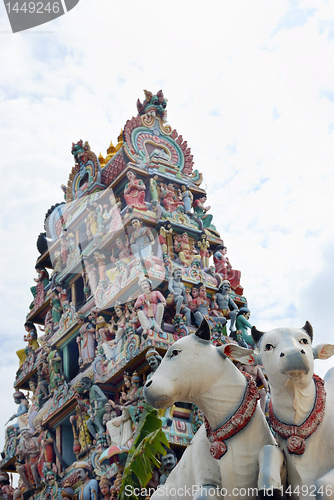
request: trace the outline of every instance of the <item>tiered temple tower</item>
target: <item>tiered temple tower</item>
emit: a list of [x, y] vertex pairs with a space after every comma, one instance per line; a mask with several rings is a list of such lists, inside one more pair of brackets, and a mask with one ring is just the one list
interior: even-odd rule
[[[14, 383], [17, 410], [6, 429], [6, 442], [2, 456], [0, 478], [3, 494], [16, 499], [32, 497], [71, 498], [77, 491], [86, 500], [93, 499], [94, 494], [117, 497], [124, 474], [129, 468], [137, 431], [144, 423], [143, 415], [154, 414], [142, 398], [142, 386], [159, 364], [169, 346], [180, 337], [191, 334], [205, 317], [210, 322], [214, 344], [238, 341], [243, 345], [247, 340], [247, 306], [240, 283], [240, 272], [232, 269], [222, 240], [215, 226], [202, 184], [202, 175], [196, 170], [190, 148], [181, 135], [167, 123], [166, 101], [161, 90], [155, 95], [145, 90], [145, 101], [137, 101], [138, 115], [126, 122], [115, 147], [111, 142], [105, 158], [94, 153], [87, 142], [72, 143], [73, 164], [66, 187], [62, 185], [65, 201], [52, 206], [45, 216], [45, 233], [39, 234], [36, 285], [31, 288], [32, 301], [25, 325], [26, 346], [17, 352], [20, 364]], [[190, 404], [178, 403], [160, 413], [157, 420], [178, 460], [202, 421], [201, 413]], [[166, 466], [155, 470], [149, 484], [156, 487], [170, 472]], [[12, 492], [6, 474], [15, 471], [20, 474], [19, 488]], [[38, 338], [36, 325], [43, 325], [44, 334]], [[164, 441], [161, 434], [156, 434], [158, 441]]]

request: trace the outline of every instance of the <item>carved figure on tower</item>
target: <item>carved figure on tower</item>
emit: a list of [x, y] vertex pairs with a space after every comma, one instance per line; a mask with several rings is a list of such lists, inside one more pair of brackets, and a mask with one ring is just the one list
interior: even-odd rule
[[137, 103], [137, 107], [139, 115], [147, 114], [154, 117], [161, 117], [164, 123], [167, 121], [167, 113], [166, 109], [167, 105], [167, 101], [164, 97], [162, 90], [159, 90], [155, 96], [151, 91], [144, 90], [145, 95], [145, 99], [142, 104], [138, 98]]
[[147, 382], [151, 378], [156, 370], [160, 364], [162, 360], [162, 358], [159, 353], [155, 349], [151, 348], [146, 353], [145, 357], [151, 370], [147, 377]]
[[56, 385], [55, 381], [56, 375], [62, 375], [62, 360], [58, 351], [52, 348], [50, 344], [47, 343], [42, 346], [47, 355], [47, 359], [49, 370], [48, 369], [49, 377], [49, 388], [50, 394], [53, 394], [56, 389]]
[[243, 289], [240, 284], [241, 272], [237, 270], [232, 269], [232, 267], [228, 257], [227, 256], [227, 247], [223, 245], [218, 245], [215, 250], [213, 254], [213, 259], [215, 267], [215, 271], [222, 276], [224, 280], [228, 280], [230, 283], [232, 288], [237, 294], [242, 295], [243, 293]]
[[162, 320], [166, 303], [165, 297], [158, 290], [152, 291], [152, 284], [151, 280], [143, 276], [139, 281], [139, 285], [142, 293], [137, 299], [134, 307], [138, 309], [141, 308], [138, 312], [138, 317], [143, 330], [142, 335], [146, 338], [149, 329], [151, 329], [164, 335], [165, 335], [161, 327]]
[[175, 251], [178, 255], [180, 261], [184, 267], [188, 267], [192, 264], [195, 259], [199, 259], [200, 257], [195, 248], [193, 244], [189, 240], [188, 234], [185, 231], [182, 235], [178, 235], [174, 237], [174, 247]]
[[207, 213], [211, 208], [211, 206], [205, 206], [206, 200], [207, 202], [207, 197], [206, 195], [202, 195], [197, 199], [193, 202], [194, 212], [197, 217], [202, 221], [203, 227], [203, 228], [208, 230], [212, 232], [216, 235], [218, 235], [216, 228], [212, 223], [213, 215]]
[[29, 428], [21, 428], [21, 438], [18, 449], [18, 454], [19, 462], [17, 466], [17, 470], [24, 485], [27, 491], [31, 489], [32, 482], [34, 482], [36, 488], [40, 482], [40, 478], [37, 466], [39, 457], [40, 449], [40, 444], [37, 438], [31, 435]]
[[223, 314], [225, 318], [230, 320], [230, 336], [235, 340], [237, 340], [236, 335], [236, 319], [238, 312], [238, 307], [235, 303], [230, 296], [230, 284], [228, 280], [225, 280], [220, 283], [218, 291], [214, 297], [215, 305], [215, 309]]
[[93, 384], [92, 380], [88, 377], [83, 377], [80, 382], [81, 390], [89, 393], [90, 410], [87, 412], [90, 417], [86, 422], [87, 427], [90, 432], [95, 439], [96, 433], [103, 434], [104, 430], [103, 423], [103, 416], [106, 412], [105, 405], [108, 401], [107, 397], [105, 395], [99, 387], [95, 384]]
[[184, 183], [182, 186], [181, 184], [181, 194], [183, 201], [184, 207], [184, 211], [186, 214], [190, 214], [193, 202], [193, 196], [191, 192]]
[[131, 221], [132, 226], [134, 230], [131, 235], [130, 240], [130, 246], [132, 252], [136, 258], [145, 260], [151, 258], [152, 251], [152, 247], [154, 243], [154, 239], [153, 235], [151, 231], [148, 227], [144, 226], [140, 219], [134, 217]]
[[78, 478], [82, 482], [82, 486], [79, 492], [79, 500], [98, 500], [98, 483], [96, 479], [92, 479], [92, 473], [90, 465], [86, 462], [76, 462], [74, 465]]
[[40, 295], [44, 296], [44, 288], [48, 285], [49, 281], [49, 274], [46, 269], [41, 265], [43, 264], [36, 264], [35, 268], [37, 272], [38, 276], [34, 280], [36, 283], [36, 285], [31, 287], [30, 290], [35, 300], [31, 303], [30, 308], [31, 310], [35, 305], [35, 307], [41, 305], [40, 300], [38, 300]]
[[180, 314], [185, 315], [186, 319], [186, 324], [189, 325], [191, 324], [191, 311], [188, 306], [188, 301], [185, 286], [182, 282], [182, 273], [181, 269], [177, 268], [173, 272], [173, 273], [169, 281], [168, 288], [169, 292], [173, 295], [174, 299], [175, 309], [175, 315], [179, 316]]
[[147, 208], [145, 204], [145, 193], [146, 187], [143, 181], [137, 178], [135, 172], [129, 169], [126, 174], [129, 182], [125, 185], [124, 194], [124, 198], [127, 204], [127, 206], [133, 208], [144, 211], [147, 211]]
[[239, 344], [245, 347], [251, 346], [253, 348], [254, 342], [252, 335], [248, 333], [248, 328], [252, 328], [252, 325], [249, 323], [250, 311], [247, 307], [241, 307], [238, 312], [236, 320], [237, 336], [238, 342], [242, 341], [242, 342], [247, 344]]
[[24, 327], [27, 333], [23, 338], [24, 341], [29, 343], [25, 349], [18, 350], [16, 353], [18, 357], [20, 362], [20, 366], [25, 362], [28, 357], [32, 355], [35, 350], [38, 349], [39, 345], [37, 338], [37, 333], [35, 325], [31, 321], [27, 321], [24, 325]]
[[78, 344], [79, 352], [79, 366], [82, 368], [93, 361], [95, 356], [95, 328], [90, 322], [86, 321], [85, 316], [82, 311], [78, 311], [76, 314], [78, 324], [80, 325], [79, 334], [76, 339]]
[[210, 252], [209, 254], [210, 243], [208, 242], [206, 233], [202, 232], [200, 236], [200, 239], [197, 244], [200, 250], [200, 253], [203, 270], [209, 268], [210, 263], [209, 262]]

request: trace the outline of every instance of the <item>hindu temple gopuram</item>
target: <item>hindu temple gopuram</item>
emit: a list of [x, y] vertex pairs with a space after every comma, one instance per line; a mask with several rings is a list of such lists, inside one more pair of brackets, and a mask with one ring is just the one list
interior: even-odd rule
[[[13, 407], [9, 410], [4, 449], [1, 456], [0, 485], [3, 499], [86, 500], [129, 498], [125, 485], [155, 488], [164, 483], [205, 419], [199, 409], [191, 403], [176, 403], [166, 409], [156, 410], [145, 401], [143, 387], [157, 369], [170, 346], [179, 339], [194, 333], [205, 318], [211, 327], [212, 343], [216, 346], [227, 344], [246, 346], [254, 343], [248, 332], [249, 311], [240, 280], [240, 271], [233, 269], [202, 185], [202, 175], [195, 167], [190, 148], [183, 136], [167, 123], [166, 100], [161, 90], [155, 94], [145, 90], [145, 100], [137, 102], [138, 114], [126, 122], [114, 146], [111, 141], [105, 157], [94, 153], [86, 140], [76, 140], [69, 149], [69, 176], [61, 187], [59, 199], [45, 209], [44, 229], [37, 239], [36, 279], [31, 289], [31, 304], [27, 304], [27, 317], [22, 319], [22, 348], [17, 352], [18, 364], [13, 393]], [[13, 488], [10, 479], [11, 473], [18, 474], [18, 486]]]

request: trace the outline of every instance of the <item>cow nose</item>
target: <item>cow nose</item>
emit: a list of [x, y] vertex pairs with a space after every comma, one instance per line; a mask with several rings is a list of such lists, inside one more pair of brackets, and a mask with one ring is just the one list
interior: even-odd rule
[[147, 388], [149, 388], [152, 384], [153, 381], [151, 380], [149, 381], [145, 384], [146, 389]]
[[305, 354], [305, 351], [302, 349], [300, 352], [303, 354]]
[[280, 354], [280, 357], [284, 357], [285, 355], [282, 351]]

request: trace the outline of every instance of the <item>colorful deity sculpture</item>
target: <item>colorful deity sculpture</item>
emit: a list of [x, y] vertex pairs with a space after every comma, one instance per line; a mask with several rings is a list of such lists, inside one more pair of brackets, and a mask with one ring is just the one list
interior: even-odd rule
[[147, 351], [145, 357], [151, 370], [147, 377], [147, 380], [151, 380], [150, 379], [160, 364], [162, 360], [162, 358], [158, 352], [158, 351], [152, 348]]
[[252, 328], [252, 325], [249, 323], [250, 311], [247, 307], [241, 307], [238, 312], [236, 320], [237, 336], [238, 342], [242, 341], [247, 345], [243, 345], [244, 347], [253, 346], [254, 342], [252, 335], [247, 332], [248, 328]]
[[197, 199], [193, 202], [194, 212], [197, 217], [202, 221], [203, 227], [203, 228], [216, 231], [215, 227], [212, 223], [213, 216], [206, 213], [212, 208], [210, 206], [206, 206], [204, 205], [207, 199], [206, 195], [202, 195], [201, 197]]
[[[43, 289], [44, 288], [48, 285], [49, 281], [49, 275], [47, 271], [41, 264], [38, 264], [34, 267], [38, 274], [38, 277], [33, 279], [36, 283], [36, 286], [31, 287], [30, 289], [34, 299], [36, 298], [38, 291], [39, 284], [43, 285]], [[33, 307], [34, 303], [34, 301], [31, 306], [31, 308]]]
[[182, 186], [181, 184], [181, 194], [184, 206], [184, 211], [186, 214], [190, 214], [191, 213], [191, 209], [193, 202], [193, 196], [191, 192], [184, 183]]
[[142, 293], [137, 299], [134, 307], [138, 309], [141, 308], [138, 312], [138, 317], [143, 330], [142, 335], [146, 338], [149, 329], [151, 329], [164, 335], [165, 335], [161, 327], [164, 310], [166, 303], [165, 297], [158, 290], [152, 291], [152, 282], [148, 278], [144, 277], [139, 280], [139, 285]]
[[118, 407], [121, 411], [121, 415], [113, 418], [107, 422], [106, 426], [109, 434], [112, 445], [117, 446], [120, 451], [124, 451], [129, 449], [132, 438], [132, 422], [128, 406], [124, 403], [129, 402], [129, 400], [126, 395], [130, 390], [131, 386], [131, 378], [129, 373], [125, 372], [123, 373], [125, 389], [121, 394], [120, 401], [120, 405], [116, 405], [116, 404], [113, 400], [109, 400], [109, 402], [114, 409]]
[[134, 208], [138, 210], [147, 211], [147, 208], [145, 204], [145, 193], [146, 187], [142, 180], [137, 179], [135, 172], [129, 169], [126, 174], [129, 182], [126, 185], [124, 191], [124, 198], [126, 202], [128, 207]]
[[164, 485], [171, 472], [176, 465], [177, 461], [177, 458], [174, 451], [170, 449], [165, 450], [167, 451], [166, 455], [162, 455], [161, 458], [161, 469], [162, 473], [160, 477], [160, 485]]
[[18, 418], [17, 422], [10, 425], [16, 429], [26, 426], [27, 422], [27, 414], [29, 405], [26, 396], [20, 391], [16, 391], [13, 395], [14, 401], [18, 406], [18, 411], [10, 417], [10, 418], [7, 423], [13, 420], [15, 419], [13, 418]]
[[18, 350], [16, 353], [19, 359], [20, 367], [32, 353], [39, 347], [39, 343], [37, 339], [37, 333], [35, 325], [31, 321], [27, 321], [24, 325], [24, 327], [27, 333], [23, 338], [24, 341], [29, 343], [25, 349]]
[[83, 377], [80, 382], [80, 385], [83, 392], [89, 392], [90, 411], [88, 409], [88, 414], [90, 417], [86, 422], [87, 427], [94, 438], [97, 433], [103, 434], [104, 430], [103, 423], [103, 416], [106, 411], [105, 406], [108, 400], [104, 393], [102, 391], [97, 385], [93, 384], [92, 380], [88, 377]]
[[61, 318], [63, 311], [59, 295], [55, 290], [51, 294], [52, 313], [52, 317], [54, 326], [58, 325], [59, 322]]
[[21, 439], [19, 444], [18, 451], [19, 462], [17, 465], [17, 470], [24, 485], [27, 491], [31, 489], [32, 480], [35, 484], [36, 488], [40, 482], [40, 478], [37, 465], [38, 463], [40, 451], [40, 444], [37, 437], [31, 435], [29, 428], [21, 428]]
[[242, 295], [243, 289], [240, 285], [241, 272], [237, 270], [232, 269], [232, 267], [228, 257], [227, 256], [227, 247], [223, 245], [218, 245], [213, 253], [213, 257], [215, 268], [216, 273], [220, 274], [224, 280], [228, 280], [230, 282], [231, 286], [238, 294]]
[[106, 478], [104, 475], [99, 482], [99, 485], [102, 496], [102, 500], [115, 500], [116, 498], [116, 493], [115, 488], [112, 487], [112, 485], [111, 481]]
[[162, 90], [159, 90], [155, 96], [151, 91], [144, 90], [145, 95], [145, 99], [142, 104], [138, 98], [137, 103], [138, 115], [148, 114], [148, 116], [156, 117], [157, 116], [162, 118], [163, 122], [167, 122], [167, 113], [166, 109], [167, 105], [167, 101], [164, 97]]
[[117, 200], [113, 191], [109, 195], [110, 208], [107, 211], [108, 205], [104, 205], [105, 209], [103, 216], [104, 221], [109, 223], [107, 229], [108, 230], [113, 232], [117, 232], [123, 228], [123, 223], [121, 213], [121, 202]]
[[218, 292], [216, 293], [214, 298], [215, 302], [215, 309], [221, 311], [226, 319], [230, 319], [230, 334], [233, 339], [237, 341], [236, 334], [236, 319], [238, 312], [238, 307], [235, 303], [230, 296], [230, 284], [228, 280], [223, 280], [219, 286]]
[[207, 235], [203, 232], [200, 236], [200, 239], [197, 244], [200, 250], [200, 254], [201, 258], [202, 266], [205, 269], [209, 268], [210, 262], [209, 264], [210, 251], [209, 253], [210, 244], [207, 239]]
[[196, 249], [192, 243], [190, 243], [188, 234], [185, 231], [182, 235], [178, 235], [174, 237], [174, 247], [175, 251], [178, 255], [179, 259], [181, 263], [184, 267], [190, 267], [194, 260], [201, 257], [197, 253]]
[[31, 469], [36, 468], [39, 475], [42, 480], [44, 480], [45, 471], [46, 469], [50, 470], [54, 459], [53, 446], [53, 439], [49, 430], [46, 429], [42, 424], [42, 420], [38, 419], [35, 423], [36, 430], [35, 435], [39, 444], [39, 455], [37, 463], [33, 464]]
[[193, 299], [191, 303], [191, 308], [194, 313], [196, 325], [199, 326], [205, 317], [208, 319], [211, 310], [210, 303], [209, 297], [208, 299], [205, 285], [201, 282], [200, 282], [193, 286], [192, 293]]
[[12, 487], [10, 483], [9, 476], [7, 472], [0, 470], [0, 486], [1, 496], [3, 500], [13, 500], [14, 489]]
[[112, 249], [112, 254], [110, 257], [110, 261], [116, 266], [111, 269], [107, 270], [106, 274], [110, 282], [113, 283], [118, 273], [118, 264], [125, 264], [127, 267], [133, 260], [133, 256], [131, 253], [127, 239], [126, 237], [125, 242], [122, 237], [117, 237], [115, 241], [116, 245], [116, 253], [118, 250], [118, 257], [115, 257], [114, 252], [114, 246]]
[[82, 482], [82, 486], [79, 495], [79, 500], [97, 500], [98, 496], [98, 483], [96, 479], [91, 479], [91, 468], [88, 462], [85, 462], [77, 462], [74, 464], [76, 471], [78, 479]]
[[175, 307], [175, 314], [179, 316], [181, 312], [186, 318], [186, 324], [189, 325], [191, 324], [191, 311], [189, 307], [187, 307], [188, 303], [187, 295], [186, 293], [185, 286], [182, 282], [182, 269], [176, 268], [173, 272], [172, 276], [169, 280], [168, 288], [169, 292], [173, 295]]
[[81, 368], [89, 364], [94, 360], [95, 354], [95, 330], [94, 326], [85, 319], [85, 314], [82, 313], [82, 311], [78, 311], [76, 315], [77, 321], [80, 327], [79, 330], [79, 335], [76, 340], [78, 344], [79, 352], [79, 364]]
[[52, 348], [50, 344], [47, 343], [42, 346], [47, 355], [47, 359], [49, 370], [48, 369], [49, 379], [49, 391], [52, 395], [56, 389], [55, 377], [62, 374], [62, 360], [60, 355], [57, 350]]
[[138, 259], [143, 259], [144, 261], [147, 259], [151, 259], [152, 250], [152, 246], [154, 243], [154, 239], [153, 235], [151, 231], [148, 227], [144, 226], [140, 219], [134, 217], [131, 221], [132, 226], [134, 230], [131, 234], [130, 240], [130, 244], [131, 250], [134, 256]]

